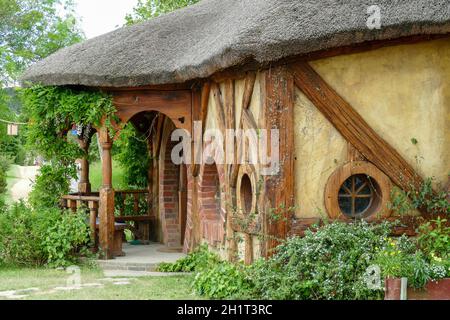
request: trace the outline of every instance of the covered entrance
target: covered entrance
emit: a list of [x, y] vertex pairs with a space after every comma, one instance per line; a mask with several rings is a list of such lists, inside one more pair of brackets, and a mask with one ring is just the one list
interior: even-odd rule
[[[89, 177], [89, 163], [87, 158], [81, 160], [81, 175], [78, 192], [63, 197], [63, 206], [74, 211], [81, 207], [88, 208], [90, 225], [95, 250], [100, 249], [103, 258], [110, 259], [117, 257], [135, 255], [148, 256], [144, 250], [152, 251], [157, 246], [162, 253], [181, 253], [185, 245], [188, 216], [188, 191], [189, 167], [184, 164], [175, 164], [171, 157], [173, 147], [180, 142], [171, 140], [172, 132], [177, 129], [183, 129], [190, 133], [192, 129], [192, 90], [181, 87], [168, 89], [134, 88], [132, 90], [115, 88], [111, 91], [104, 89], [113, 95], [118, 121], [112, 124], [116, 135], [111, 137], [110, 123], [95, 129], [99, 136], [102, 159], [102, 185], [99, 192], [92, 192]], [[126, 123], [131, 123], [145, 138], [147, 149], [141, 151], [148, 153], [150, 160], [147, 177], [148, 188], [144, 190], [115, 190], [112, 180], [112, 157], [111, 152], [114, 142], [119, 137], [119, 133]], [[144, 244], [138, 249], [126, 244], [124, 230], [129, 230], [135, 239], [134, 244]], [[80, 146], [87, 151], [91, 142], [92, 134], [86, 140], [80, 139]], [[132, 213], [123, 211], [124, 206], [132, 207]]]

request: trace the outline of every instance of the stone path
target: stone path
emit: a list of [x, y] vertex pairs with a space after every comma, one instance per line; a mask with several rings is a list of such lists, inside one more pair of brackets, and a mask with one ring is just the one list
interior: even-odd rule
[[39, 168], [40, 167], [34, 166], [25, 167], [21, 166], [16, 166], [17, 170], [15, 179], [19, 179], [11, 188], [11, 195], [12, 201], [16, 202], [22, 199], [27, 199], [28, 195], [31, 190], [32, 186], [32, 182], [35, 178], [38, 172]]
[[44, 295], [57, 293], [61, 292], [68, 291], [80, 290], [88, 288], [103, 288], [106, 283], [110, 283], [114, 285], [130, 285], [134, 279], [124, 278], [115, 278], [107, 277], [99, 280], [99, 282], [80, 284], [81, 285], [60, 286], [51, 288], [44, 290], [37, 288], [29, 288], [25, 289], [15, 290], [0, 291], [0, 300], [3, 299], [17, 300], [26, 298], [30, 296], [37, 295]]

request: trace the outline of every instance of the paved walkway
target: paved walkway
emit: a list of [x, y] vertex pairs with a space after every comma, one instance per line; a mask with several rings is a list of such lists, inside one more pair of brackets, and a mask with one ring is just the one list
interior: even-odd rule
[[123, 257], [118, 257], [112, 260], [99, 260], [98, 263], [106, 272], [110, 272], [114, 271], [116, 275], [124, 276], [143, 275], [158, 275], [154, 273], [158, 265], [163, 262], [175, 262], [186, 255], [181, 252], [173, 252], [173, 250], [167, 250], [167, 247], [161, 244], [153, 243], [149, 245], [137, 245], [123, 244], [123, 251], [127, 254]]
[[32, 188], [32, 182], [35, 178], [38, 172], [39, 168], [40, 167], [34, 166], [25, 167], [21, 166], [16, 166], [17, 170], [15, 172], [16, 179], [18, 179], [11, 188], [11, 198], [14, 203], [22, 199], [27, 199], [28, 195]]

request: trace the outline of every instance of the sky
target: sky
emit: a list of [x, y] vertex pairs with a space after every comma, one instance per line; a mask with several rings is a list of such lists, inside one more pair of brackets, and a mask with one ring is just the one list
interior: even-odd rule
[[114, 30], [125, 23], [125, 15], [132, 12], [133, 7], [137, 4], [137, 0], [75, 0], [76, 4], [76, 11], [78, 16], [82, 19], [81, 26], [87, 38], [89, 39]]

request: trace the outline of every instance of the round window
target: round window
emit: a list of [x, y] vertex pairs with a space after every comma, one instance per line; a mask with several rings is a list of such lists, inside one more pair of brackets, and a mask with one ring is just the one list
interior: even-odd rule
[[372, 214], [374, 209], [379, 205], [379, 187], [375, 180], [368, 176], [363, 174], [356, 174], [358, 175], [353, 175], [344, 181], [339, 191], [338, 198], [338, 202], [340, 209], [347, 217], [356, 218], [362, 218]]

